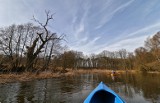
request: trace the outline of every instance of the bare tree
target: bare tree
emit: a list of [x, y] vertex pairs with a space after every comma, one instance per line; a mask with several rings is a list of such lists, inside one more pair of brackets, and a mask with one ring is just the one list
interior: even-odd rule
[[1, 28], [0, 33], [0, 49], [4, 55], [8, 58], [9, 67], [11, 70], [14, 66], [14, 57], [13, 59], [14, 52], [14, 48], [13, 48], [15, 43], [14, 39], [15, 31], [16, 26], [15, 25], [11, 25], [13, 26], [9, 26], [7, 29], [7, 27], [5, 28]]
[[[38, 54], [42, 52], [42, 50], [47, 42], [52, 41], [62, 40], [63, 37], [62, 36], [58, 37], [57, 37], [56, 33], [50, 33], [50, 32], [47, 27], [49, 22], [49, 21], [53, 19], [53, 15], [52, 14], [51, 16], [49, 11], [47, 12], [46, 10], [46, 16], [47, 16], [46, 20], [44, 24], [40, 22], [40, 21], [35, 18], [33, 18], [34, 21], [38, 23], [41, 27], [42, 31], [41, 32], [37, 32], [37, 34], [38, 36], [34, 39], [32, 44], [30, 45], [32, 46], [27, 46], [27, 51], [26, 55], [27, 53], [26, 58], [27, 56], [26, 69], [27, 71], [31, 71], [32, 70], [34, 61], [38, 55]], [[38, 44], [38, 42], [40, 39], [40, 43]], [[38, 45], [39, 45], [37, 48], [36, 50], [36, 47]]]
[[156, 58], [159, 63], [160, 61], [160, 32], [158, 32], [151, 38], [147, 38], [147, 40], [145, 42], [145, 46], [149, 51], [153, 53], [153, 54]]
[[127, 52], [125, 49], [121, 49], [120, 51], [119, 49], [119, 55], [122, 61], [122, 65], [125, 70], [126, 68], [126, 64]]

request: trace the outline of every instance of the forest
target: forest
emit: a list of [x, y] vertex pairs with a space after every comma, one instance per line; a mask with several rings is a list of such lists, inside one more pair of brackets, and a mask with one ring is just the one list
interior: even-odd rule
[[19, 25], [14, 24], [9, 26], [0, 28], [0, 72], [2, 73], [19, 72], [23, 72], [27, 71], [31, 72], [44, 71], [48, 70], [53, 72], [57, 72], [61, 67], [64, 72], [67, 69], [77, 70], [80, 69], [98, 69], [121, 70], [129, 70], [150, 71], [160, 71], [160, 32], [158, 32], [152, 36], [147, 38], [144, 42], [144, 46], [138, 48], [133, 52], [129, 52], [123, 48], [118, 51], [113, 51], [105, 50], [98, 54], [83, 55], [83, 51], [67, 50], [62, 46], [62, 42], [65, 41], [65, 35], [59, 35], [49, 30], [48, 27], [49, 21], [50, 23], [54, 16], [49, 13], [51, 12], [46, 12], [46, 19], [45, 23], [42, 23], [34, 17], [33, 20], [36, 23], [17, 24]]

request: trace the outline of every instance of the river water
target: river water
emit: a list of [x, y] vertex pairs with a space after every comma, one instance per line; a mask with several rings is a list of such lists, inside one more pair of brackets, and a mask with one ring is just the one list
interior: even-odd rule
[[160, 103], [160, 75], [158, 74], [136, 73], [132, 74], [130, 73], [119, 74], [116, 76], [112, 76], [102, 73], [104, 74], [100, 74], [96, 73], [98, 74], [79, 74], [76, 76], [64, 77], [51, 79], [35, 80], [27, 82], [20, 82], [14, 83], [0, 84], [0, 103], [83, 103], [84, 100], [91, 91], [102, 81], [106, 84], [113, 90], [117, 93], [128, 103]]

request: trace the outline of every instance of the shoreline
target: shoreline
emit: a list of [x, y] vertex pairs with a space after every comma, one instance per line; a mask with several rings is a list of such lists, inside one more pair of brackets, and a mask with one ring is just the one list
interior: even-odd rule
[[[11, 83], [17, 82], [21, 82], [30, 81], [38, 79], [56, 78], [66, 76], [73, 76], [78, 74], [91, 73], [105, 73], [105, 74], [110, 76], [112, 72], [112, 70], [107, 70], [99, 69], [101, 70], [96, 69], [90, 70], [86, 70], [82, 69], [76, 70], [67, 69], [67, 72], [65, 73], [59, 73], [61, 72], [54, 73], [50, 71], [44, 71], [37, 74], [36, 73], [28, 72], [24, 72], [20, 74], [13, 73], [5, 74], [0, 74], [0, 84]], [[117, 75], [118, 74], [127, 73], [125, 72], [132, 73], [136, 73], [141, 71], [131, 70], [126, 71], [124, 70], [116, 70]], [[158, 72], [147, 72], [150, 73], [160, 73]]]

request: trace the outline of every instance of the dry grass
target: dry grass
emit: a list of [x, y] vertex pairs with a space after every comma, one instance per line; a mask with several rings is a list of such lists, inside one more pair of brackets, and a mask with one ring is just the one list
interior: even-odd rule
[[[69, 72], [65, 73], [66, 76], [71, 76], [79, 74], [84, 74], [88, 73], [93, 74], [100, 73], [101, 74], [102, 73], [109, 76], [112, 74], [112, 70], [96, 69], [88, 70], [81, 69], [77, 70], [73, 70], [69, 69], [70, 70], [66, 70]], [[128, 72], [132, 73], [136, 73], [138, 71], [134, 70], [127, 70], [129, 71], [121, 70], [116, 70], [116, 75], [117, 75]]]
[[[0, 74], [0, 83], [16, 82], [19, 81], [30, 81], [36, 79], [42, 79], [51, 78], [55, 78], [65, 76], [71, 76], [79, 74], [88, 73], [106, 73], [104, 74], [109, 75], [113, 72], [110, 70], [105, 70], [101, 69], [101, 70], [94, 69], [90, 70], [86, 70], [82, 69], [76, 70], [67, 69], [68, 72], [64, 73], [54, 73], [50, 71], [43, 72], [37, 73], [39, 74], [29, 72], [25, 72], [20, 74], [13, 74], [15, 73], [7, 74]], [[117, 70], [116, 73], [117, 74], [125, 73], [127, 71], [121, 70]], [[133, 72], [133, 73], [136, 71], [130, 71], [128, 72]]]
[[36, 79], [42, 79], [51, 78], [60, 77], [61, 75], [57, 73], [47, 72], [42, 72], [38, 74], [33, 73], [29, 72], [25, 72], [21, 74], [0, 74], [0, 83], [16, 82], [19, 81], [30, 81]]
[[[108, 70], [100, 69], [96, 69], [88, 70], [81, 69], [77, 70], [73, 70], [69, 72], [83, 73], [104, 73], [108, 74], [112, 73], [112, 70]], [[127, 71], [124, 70], [116, 70], [116, 73], [124, 73]], [[132, 72], [133, 73], [137, 71], [133, 70], [128, 70], [127, 72]]]

